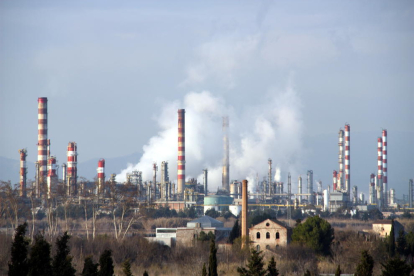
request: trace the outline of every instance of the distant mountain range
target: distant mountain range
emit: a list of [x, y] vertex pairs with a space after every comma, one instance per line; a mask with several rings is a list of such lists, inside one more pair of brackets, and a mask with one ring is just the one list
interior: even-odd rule
[[[119, 157], [109, 158], [105, 158], [105, 171], [107, 176], [113, 173], [119, 173], [126, 168], [128, 163], [136, 164], [140, 159], [142, 155], [142, 152], [136, 152], [129, 155]], [[20, 161], [0, 156], [0, 180], [5, 181], [9, 180], [14, 184], [19, 182]], [[78, 163], [78, 177], [84, 177], [90, 180], [93, 180], [97, 173], [97, 166], [99, 158], [95, 158]], [[35, 163], [27, 161], [27, 165], [28, 171], [27, 178], [34, 180], [35, 174]], [[62, 173], [59, 168], [58, 174], [60, 178]]]

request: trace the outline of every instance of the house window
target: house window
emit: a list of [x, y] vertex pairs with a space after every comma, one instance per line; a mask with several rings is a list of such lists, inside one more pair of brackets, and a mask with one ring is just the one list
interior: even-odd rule
[[266, 239], [270, 239], [270, 233], [268, 231], [266, 234]]
[[257, 232], [256, 234], [256, 238], [259, 239], [260, 239], [260, 232]]
[[257, 245], [256, 248], [257, 251], [260, 251], [260, 245]]
[[268, 223], [266, 223], [267, 228], [270, 224]]
[[266, 249], [270, 249], [270, 246], [268, 245], [266, 245]]
[[279, 232], [276, 232], [276, 239], [279, 239], [280, 237]]
[[276, 250], [279, 249], [279, 245], [276, 245]]

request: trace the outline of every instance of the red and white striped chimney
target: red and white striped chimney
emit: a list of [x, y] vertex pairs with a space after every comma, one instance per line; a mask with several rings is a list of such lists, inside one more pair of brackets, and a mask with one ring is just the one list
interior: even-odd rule
[[98, 173], [98, 182], [97, 193], [100, 194], [103, 192], [103, 187], [105, 180], [105, 159], [100, 159], [98, 162], [97, 175]]
[[69, 142], [67, 150], [67, 191], [68, 195], [75, 195], [76, 193], [77, 173], [77, 144], [74, 142]]
[[344, 186], [343, 176], [344, 174], [344, 170], [343, 166], [344, 162], [343, 157], [344, 152], [343, 148], [344, 144], [344, 131], [341, 129], [340, 128], [338, 135], [339, 140], [338, 142], [339, 150], [338, 157], [339, 169], [337, 189], [339, 190], [343, 190]]
[[[378, 142], [378, 171], [377, 175], [378, 179], [377, 186], [376, 188], [378, 189], [382, 189], [382, 177], [383, 173], [382, 168], [383, 170], [382, 159], [382, 138], [380, 137], [379, 136], [377, 140]], [[382, 201], [381, 204], [382, 206]]]
[[48, 160], [48, 167], [47, 186], [47, 196], [49, 199], [51, 198], [52, 190], [54, 186], [56, 183], [57, 178], [56, 169], [57, 169], [56, 162], [56, 158], [53, 156], [51, 156]]
[[350, 189], [351, 185], [350, 178], [350, 126], [351, 125], [347, 124], [345, 126], [345, 188], [348, 193], [349, 195], [350, 193]]
[[47, 103], [48, 101], [46, 97], [39, 97], [38, 100], [38, 152], [39, 174], [39, 184], [46, 180], [47, 172]]
[[385, 128], [382, 132], [382, 141], [383, 143], [382, 148], [383, 154], [382, 158], [383, 162], [383, 186], [384, 204], [387, 205], [388, 203], [388, 192], [387, 173], [387, 131]]
[[333, 191], [336, 191], [337, 189], [337, 172], [335, 169], [333, 172]]
[[177, 192], [178, 194], [182, 194], [185, 183], [185, 109], [179, 109], [178, 112], [178, 160], [177, 165], [178, 163], [177, 179], [178, 177], [177, 186]]
[[25, 197], [27, 196], [26, 189], [26, 177], [27, 171], [26, 162], [27, 150], [25, 149], [21, 149], [19, 150], [20, 156], [20, 195], [21, 197]]

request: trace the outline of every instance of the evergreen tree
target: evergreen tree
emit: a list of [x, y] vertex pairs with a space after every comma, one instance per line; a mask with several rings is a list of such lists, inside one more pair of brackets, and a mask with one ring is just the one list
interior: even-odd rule
[[45, 240], [43, 236], [39, 232], [34, 238], [35, 243], [32, 247], [30, 252], [29, 267], [29, 271], [28, 275], [32, 276], [45, 275], [52, 275], [52, 270], [50, 253], [51, 247], [49, 243]]
[[341, 275], [341, 271], [340, 266], [339, 264], [335, 273], [335, 276], [340, 276]]
[[319, 253], [327, 255], [330, 253], [330, 246], [332, 241], [334, 237], [334, 230], [329, 223], [325, 220], [317, 216], [315, 216], [307, 219], [304, 223], [300, 223], [293, 229], [292, 240], [293, 242], [301, 244], [305, 244], [309, 247], [315, 250]]
[[210, 243], [210, 247], [209, 266], [209, 271], [208, 275], [211, 276], [218, 276], [217, 269], [217, 259], [216, 252], [217, 254], [217, 249], [215, 246], [215, 239], [212, 239]]
[[144, 271], [143, 276], [149, 276], [147, 271]]
[[113, 276], [114, 274], [114, 267], [112, 258], [111, 254], [112, 254], [111, 250], [106, 249], [101, 255], [99, 260], [99, 264], [100, 270], [99, 268], [98, 276]]
[[229, 241], [232, 245], [234, 240], [235, 239], [237, 238], [240, 237], [240, 230], [241, 230], [237, 219], [229, 235]]
[[272, 256], [271, 260], [270, 260], [267, 268], [267, 272], [266, 276], [278, 276], [279, 274], [279, 273], [276, 267], [276, 263], [273, 256]]
[[202, 276], [207, 276], [207, 271], [205, 263], [203, 265], [202, 272]]
[[127, 260], [125, 260], [122, 264], [122, 270], [125, 276], [133, 276], [131, 270], [131, 264], [128, 258]]
[[380, 264], [382, 265], [384, 269], [382, 271], [382, 276], [397, 276], [395, 275], [402, 276], [409, 276], [412, 269], [412, 267], [404, 262], [404, 261], [397, 257], [396, 257], [388, 260], [389, 261], [385, 264]]
[[400, 229], [398, 238], [397, 239], [397, 246], [396, 251], [397, 249], [398, 254], [402, 256], [406, 254], [407, 241], [406, 240], [405, 234], [403, 229]]
[[98, 264], [93, 263], [92, 256], [88, 256], [85, 258], [84, 265], [81, 276], [98, 276]]
[[70, 250], [67, 244], [70, 238], [66, 231], [63, 236], [59, 238], [57, 238], [56, 245], [57, 251], [55, 256], [53, 260], [52, 268], [54, 276], [75, 276], [76, 271], [73, 267], [71, 261], [72, 263], [72, 258], [69, 254]]
[[369, 255], [367, 250], [363, 250], [361, 254], [361, 258], [359, 263], [357, 266], [355, 276], [372, 276], [373, 272], [374, 262], [373, 257], [370, 255]]
[[392, 220], [391, 231], [390, 230], [389, 243], [389, 254], [392, 258], [395, 254], [395, 242], [394, 225], [394, 220]]
[[9, 269], [8, 274], [10, 276], [23, 276], [27, 275], [28, 271], [28, 257], [27, 259], [29, 241], [25, 237], [27, 227], [27, 223], [23, 223], [25, 224], [19, 225], [16, 229], [14, 239], [11, 250], [11, 259], [8, 264]]
[[252, 249], [251, 254], [249, 258], [247, 266], [248, 269], [247, 269], [243, 267], [239, 267], [237, 268], [237, 272], [242, 276], [248, 276], [252, 275], [257, 276], [263, 276], [266, 274], [266, 270], [264, 268], [263, 258], [260, 254], [262, 253]]

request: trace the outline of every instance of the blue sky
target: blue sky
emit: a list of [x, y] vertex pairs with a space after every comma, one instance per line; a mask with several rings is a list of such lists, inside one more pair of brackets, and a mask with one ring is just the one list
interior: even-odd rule
[[[265, 174], [267, 158], [271, 157], [280, 167], [283, 178], [288, 170], [302, 175], [312, 168], [316, 176], [328, 185], [333, 169], [337, 169], [337, 131], [347, 123], [351, 124], [351, 167], [353, 179], [366, 190], [370, 172], [376, 173], [376, 138], [384, 127], [389, 131], [389, 183], [402, 195], [409, 178], [413, 178], [414, 89], [414, 4], [410, 1], [205, 1], [121, 1], [0, 1], [0, 118], [2, 133], [0, 140], [0, 156], [18, 159], [17, 149], [27, 147], [30, 161], [36, 161], [37, 125], [37, 97], [47, 96], [49, 100], [49, 137], [52, 142], [52, 154], [64, 163], [67, 143], [75, 140], [78, 144], [80, 161], [98, 157], [107, 158], [126, 155], [141, 150], [147, 144], [147, 152], [156, 152], [159, 157], [147, 153], [147, 159], [160, 162], [166, 158], [174, 169], [176, 162], [172, 149], [164, 156], [164, 148], [152, 151], [150, 139], [158, 137], [166, 149], [176, 148], [176, 141], [166, 134], [174, 127], [175, 107], [188, 106], [194, 113], [201, 112], [193, 124], [209, 126], [205, 133], [215, 133], [196, 149], [187, 141], [189, 157], [199, 158], [193, 163], [187, 158], [188, 174], [196, 178], [205, 166], [215, 170], [221, 161], [221, 137], [220, 116], [230, 114], [230, 122], [234, 122], [231, 132], [234, 162], [233, 179], [244, 178], [255, 173]], [[243, 163], [236, 158], [258, 160], [263, 156], [263, 168]], [[277, 137], [277, 146], [262, 139], [267, 129], [270, 138]], [[255, 156], [243, 149], [243, 144], [259, 148]], [[210, 102], [216, 108], [206, 109], [193, 100]], [[291, 117], [291, 125], [286, 119], [287, 114]]]

